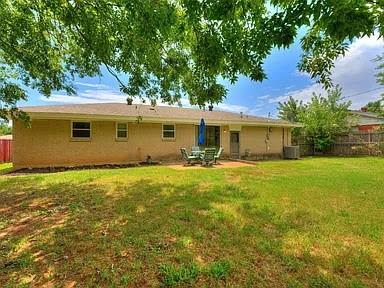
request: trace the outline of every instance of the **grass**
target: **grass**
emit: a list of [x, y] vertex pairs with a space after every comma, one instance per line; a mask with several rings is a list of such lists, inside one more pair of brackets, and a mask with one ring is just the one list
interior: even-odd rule
[[[229, 169], [175, 170], [165, 167], [154, 167], [100, 170], [69, 171], [60, 173], [0, 176], [0, 287], [37, 287], [45, 285], [53, 287], [154, 287], [162, 286], [231, 287], [308, 287], [312, 288], [339, 287], [384, 287], [384, 158], [314, 158], [297, 161], [282, 161], [262, 162], [255, 166]], [[9, 169], [9, 165], [0, 168]]]
[[0, 175], [3, 175], [4, 174], [12, 171], [12, 164], [10, 163], [0, 163]]

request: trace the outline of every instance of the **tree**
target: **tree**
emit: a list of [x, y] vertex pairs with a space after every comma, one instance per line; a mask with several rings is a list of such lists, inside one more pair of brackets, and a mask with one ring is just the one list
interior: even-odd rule
[[[375, 59], [376, 62], [378, 62], [377, 70], [380, 71], [376, 74], [377, 80], [377, 81], [380, 85], [384, 85], [384, 54], [377, 56]], [[384, 117], [384, 94], [381, 95], [382, 99], [379, 100], [373, 103], [373, 104], [376, 108], [371, 107], [373, 108], [368, 107], [370, 109], [376, 110], [370, 112], [375, 112]], [[368, 104], [367, 106], [370, 104], [368, 102]]]
[[377, 82], [381, 85], [384, 85], [384, 54], [377, 56], [375, 59], [376, 62], [378, 62], [377, 70], [379, 70], [378, 74], [376, 74], [377, 78]]
[[12, 130], [10, 126], [8, 126], [8, 124], [4, 122], [0, 122], [0, 135], [8, 135], [12, 134]]
[[[292, 96], [290, 96], [287, 102], [279, 102], [278, 105], [278, 117], [281, 119], [292, 122], [299, 122], [300, 118], [301, 112], [304, 108], [302, 101], [295, 100]], [[294, 139], [295, 139], [300, 136], [301, 132], [301, 128], [297, 127], [292, 130], [292, 135]]]
[[337, 87], [333, 90], [329, 90], [326, 97], [314, 94], [308, 104], [304, 104], [290, 97], [288, 101], [284, 103], [279, 103], [279, 117], [286, 120], [294, 119], [294, 121], [303, 124], [303, 127], [298, 130], [294, 131], [293, 136], [304, 136], [312, 141], [317, 151], [325, 151], [330, 148], [335, 135], [347, 132], [350, 128], [351, 123], [349, 121], [349, 108], [352, 102], [342, 102], [341, 89]]
[[369, 113], [370, 112], [376, 113], [380, 115], [383, 114], [384, 110], [382, 100], [378, 100], [376, 101], [372, 101], [367, 103], [367, 105], [365, 105], [365, 107]]
[[329, 149], [333, 141], [335, 135], [344, 133], [349, 131], [350, 127], [349, 117], [349, 108], [352, 101], [342, 102], [341, 89], [337, 87], [336, 89], [328, 92], [326, 97], [314, 94], [310, 101], [301, 112], [299, 117], [300, 121], [303, 125], [303, 132], [305, 136], [312, 138], [316, 150], [325, 151]]
[[300, 112], [303, 108], [303, 104], [302, 101], [295, 100], [292, 96], [290, 96], [287, 102], [279, 102], [278, 105], [278, 117], [281, 119], [286, 120], [292, 122], [299, 122], [299, 118]]
[[265, 1], [243, 0], [131, 0], [87, 0], [83, 1], [55, 0], [0, 0], [0, 100], [3, 104], [0, 116], [4, 117], [9, 109], [13, 117], [25, 116], [16, 109], [17, 100], [27, 99], [26, 87], [32, 88], [49, 97], [54, 90], [61, 90], [71, 94], [76, 92], [73, 83], [74, 77], [95, 76], [101, 74], [101, 67], [105, 67], [117, 80], [121, 90], [129, 97], [148, 98], [152, 102], [160, 101], [177, 104], [182, 96], [187, 96], [192, 104], [203, 106], [207, 103], [217, 103], [222, 101], [227, 93], [225, 87], [218, 82], [220, 78], [229, 79], [233, 84], [241, 74], [255, 81], [261, 81], [267, 77], [262, 64], [273, 48], [287, 48], [292, 44], [300, 28], [305, 27], [307, 32], [301, 42], [304, 53], [298, 68], [307, 72], [327, 87], [331, 86], [330, 75], [334, 60], [345, 53], [348, 45], [353, 39], [371, 35], [376, 31], [383, 35], [384, 28], [383, 1], [345, 0], [275, 0]]

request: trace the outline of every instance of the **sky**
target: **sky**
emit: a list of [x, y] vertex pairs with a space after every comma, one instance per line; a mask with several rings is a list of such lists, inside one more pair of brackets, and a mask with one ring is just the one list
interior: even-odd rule
[[[307, 75], [298, 71], [297, 66], [301, 54], [301, 50], [298, 40], [289, 49], [283, 50], [275, 49], [266, 60], [264, 67], [269, 79], [262, 82], [254, 82], [243, 76], [233, 85], [226, 81], [222, 81], [228, 90], [227, 98], [213, 109], [262, 116], [276, 117], [278, 102], [285, 102], [290, 96], [305, 102], [309, 100], [313, 93], [323, 93], [321, 86]], [[346, 55], [336, 61], [332, 75], [333, 83], [341, 86], [343, 97], [352, 101], [351, 109], [359, 109], [370, 101], [377, 100], [384, 91], [384, 86], [380, 86], [376, 81], [377, 65], [373, 60], [377, 55], [384, 52], [384, 41], [375, 37], [365, 37], [352, 43]], [[41, 105], [53, 105], [87, 103], [117, 102], [126, 103], [126, 95], [119, 92], [118, 84], [114, 78], [102, 69], [104, 75], [100, 77], [76, 79], [75, 84], [78, 94], [69, 96], [63, 93], [53, 93], [51, 97], [47, 98], [34, 91], [30, 91], [30, 97], [27, 102], [19, 103], [20, 106]], [[183, 107], [190, 107], [187, 99], [182, 99]], [[138, 99], [133, 102], [139, 103]]]

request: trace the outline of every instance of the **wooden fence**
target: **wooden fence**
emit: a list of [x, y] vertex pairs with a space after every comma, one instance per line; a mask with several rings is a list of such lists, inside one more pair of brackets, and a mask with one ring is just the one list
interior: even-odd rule
[[296, 140], [296, 144], [300, 146], [300, 156], [312, 156], [320, 154], [331, 155], [340, 155], [344, 156], [357, 155], [374, 155], [372, 156], [384, 155], [384, 132], [374, 132], [370, 133], [366, 132], [360, 133], [352, 133], [344, 135], [339, 135], [335, 137], [334, 142], [328, 152], [320, 153], [316, 151], [311, 139], [303, 137]]
[[12, 144], [12, 140], [4, 139], [0, 139], [0, 163], [4, 163], [11, 162], [11, 156]]

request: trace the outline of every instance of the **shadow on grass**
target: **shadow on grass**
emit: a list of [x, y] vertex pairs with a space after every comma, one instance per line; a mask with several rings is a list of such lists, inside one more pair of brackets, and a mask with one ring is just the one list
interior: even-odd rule
[[324, 256], [312, 255], [309, 250], [299, 255], [289, 254], [284, 250], [284, 240], [288, 233], [304, 231], [306, 226], [317, 225], [317, 220], [302, 212], [295, 212], [283, 217], [267, 206], [254, 204], [258, 194], [238, 185], [226, 183], [201, 185], [197, 182], [190, 183], [144, 180], [133, 181], [129, 183], [119, 182], [104, 184], [95, 179], [76, 182], [46, 183], [43, 176], [13, 177], [3, 181], [0, 192], [1, 233], [0, 286], [30, 283], [36, 286], [47, 285], [115, 286], [152, 287], [167, 285], [277, 287], [329, 287], [338, 286], [342, 283], [350, 285], [365, 284], [379, 287], [383, 282], [383, 270], [369, 255], [361, 251], [349, 250], [331, 256], [333, 265], [329, 274], [320, 272], [328, 268], [329, 259]]

